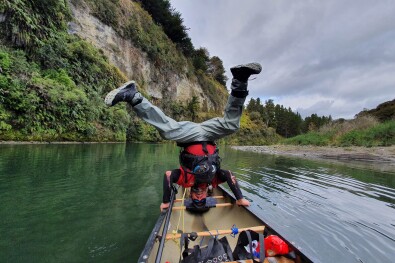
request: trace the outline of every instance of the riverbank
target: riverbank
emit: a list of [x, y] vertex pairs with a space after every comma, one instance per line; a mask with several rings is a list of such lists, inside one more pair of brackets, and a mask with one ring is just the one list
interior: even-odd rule
[[269, 146], [232, 146], [233, 149], [267, 154], [289, 156], [301, 158], [312, 159], [331, 160], [343, 162], [356, 162], [388, 167], [392, 170], [395, 170], [395, 146], [383, 147], [329, 147], [307, 146], [283, 145], [273, 145]]

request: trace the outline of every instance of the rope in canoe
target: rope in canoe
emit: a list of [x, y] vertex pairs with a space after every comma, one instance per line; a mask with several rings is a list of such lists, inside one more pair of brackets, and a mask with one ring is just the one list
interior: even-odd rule
[[[181, 217], [182, 217], [182, 233], [186, 232], [185, 231], [185, 210], [182, 210], [180, 214], [179, 221], [177, 225], [177, 227], [176, 232], [178, 233], [179, 226]], [[184, 189], [184, 192], [182, 198], [182, 205], [184, 205], [185, 196], [187, 191], [187, 189]], [[179, 243], [180, 242], [179, 239], [177, 243], [180, 248], [180, 260], [182, 257], [182, 251], [181, 247]]]
[[[185, 229], [185, 209], [181, 210], [178, 220], [177, 226], [175, 230], [172, 231], [172, 233], [175, 237], [178, 233], [179, 228], [181, 220], [182, 222], [182, 233], [184, 233]], [[184, 205], [184, 202], [187, 191], [187, 189], [184, 189], [184, 192], [181, 199], [181, 204]], [[175, 243], [179, 246], [180, 246], [180, 242], [179, 239], [173, 239]], [[180, 258], [182, 255], [182, 251], [180, 247]]]

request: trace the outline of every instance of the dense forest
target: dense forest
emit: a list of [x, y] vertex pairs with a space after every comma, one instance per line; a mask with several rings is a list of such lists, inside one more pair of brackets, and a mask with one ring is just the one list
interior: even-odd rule
[[[113, 28], [118, 35], [130, 41], [144, 53], [155, 67], [187, 76], [191, 80], [197, 81], [204, 90], [205, 95], [218, 104], [214, 106], [218, 109], [226, 98], [226, 76], [222, 60], [216, 56], [211, 56], [205, 47], [194, 48], [180, 13], [173, 8], [168, 0], [125, 1], [121, 0], [37, 0], [33, 2], [26, 0], [0, 1], [0, 140], [49, 141], [162, 141], [157, 131], [151, 126], [138, 119], [128, 105], [106, 108], [102, 100], [106, 93], [127, 80], [125, 73], [111, 63], [101, 50], [77, 35], [69, 32], [68, 23], [74, 19], [69, 5], [80, 7], [87, 6], [93, 15], [103, 23]], [[371, 110], [366, 109], [357, 114], [354, 120], [333, 120], [331, 116], [320, 116], [313, 114], [303, 119], [299, 113], [286, 106], [275, 104], [273, 100], [263, 102], [258, 98], [252, 98], [247, 104], [242, 118], [240, 131], [221, 141], [232, 144], [271, 144], [281, 142], [299, 144], [331, 145], [394, 145], [395, 130], [394, 125], [395, 100], [386, 102]], [[169, 115], [178, 120], [202, 121], [222, 114], [220, 110], [213, 111], [201, 104], [195, 95], [184, 101], [176, 101], [165, 98], [154, 102]], [[145, 90], [146, 80], [136, 78], [143, 95], [150, 97]], [[380, 141], [377, 137], [387, 138]]]

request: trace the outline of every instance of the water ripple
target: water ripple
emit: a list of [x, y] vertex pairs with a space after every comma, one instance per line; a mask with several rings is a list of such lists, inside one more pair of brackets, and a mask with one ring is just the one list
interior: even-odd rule
[[[296, 243], [308, 248], [316, 258], [323, 259], [322, 262], [379, 262], [390, 262], [395, 255], [394, 249], [395, 243], [394, 213], [395, 193], [394, 188], [374, 182], [371, 175], [360, 171], [362, 178], [366, 177], [370, 180], [362, 180], [351, 174], [330, 170], [333, 168], [318, 167], [311, 169], [304, 167], [289, 167], [280, 169], [276, 167], [245, 167], [235, 171], [242, 188], [252, 200], [252, 207], [257, 209], [262, 218], [282, 231], [285, 236], [295, 237]], [[306, 239], [312, 241], [314, 245], [306, 244]], [[296, 227], [301, 228], [299, 233], [295, 231]], [[300, 238], [300, 232], [304, 234]]]

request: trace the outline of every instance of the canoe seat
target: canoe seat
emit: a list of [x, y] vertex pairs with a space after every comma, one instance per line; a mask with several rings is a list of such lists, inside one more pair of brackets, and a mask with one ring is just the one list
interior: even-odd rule
[[[214, 207], [210, 207], [210, 208], [219, 207], [228, 207], [234, 205], [231, 203], [220, 203], [216, 204]], [[183, 210], [187, 208], [184, 206], [175, 206], [177, 207], [173, 207], [172, 210]]]
[[[222, 196], [210, 196], [212, 198], [219, 199], [223, 199], [226, 197]], [[175, 202], [182, 202], [183, 199], [181, 198], [177, 199], [176, 198]]]

